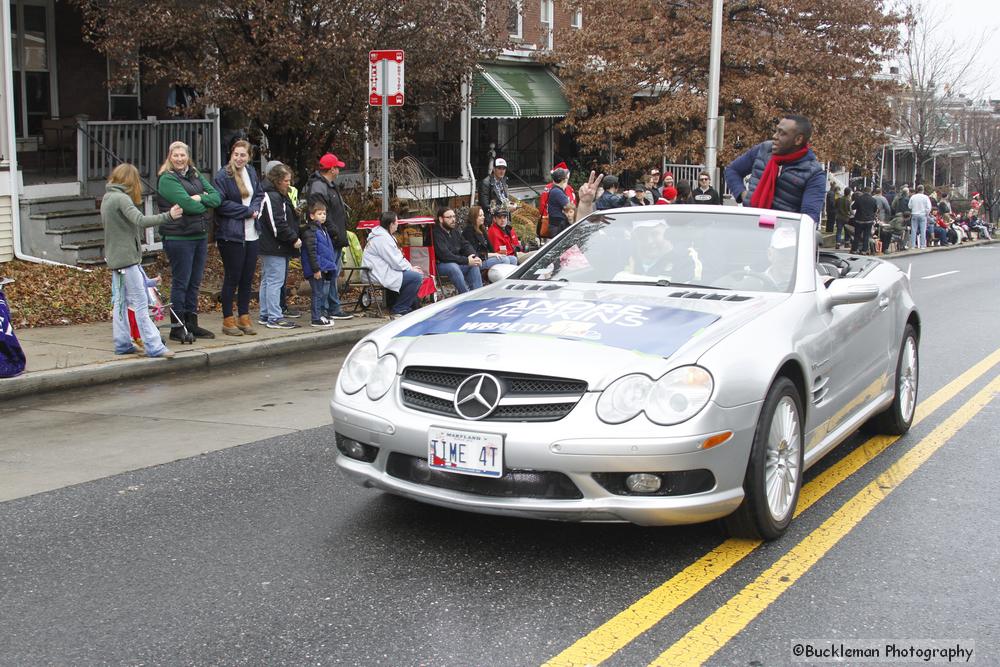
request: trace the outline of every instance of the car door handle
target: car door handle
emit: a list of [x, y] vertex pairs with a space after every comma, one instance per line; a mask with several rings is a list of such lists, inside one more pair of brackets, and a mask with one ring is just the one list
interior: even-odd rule
[[879, 301], [878, 305], [880, 310], [884, 310], [888, 307], [890, 300], [888, 296], [883, 296]]

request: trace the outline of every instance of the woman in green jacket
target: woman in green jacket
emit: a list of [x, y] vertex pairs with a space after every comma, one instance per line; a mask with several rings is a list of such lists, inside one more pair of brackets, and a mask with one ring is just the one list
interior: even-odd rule
[[[214, 334], [198, 325], [197, 316], [197, 299], [207, 256], [207, 234], [211, 220], [208, 210], [219, 206], [221, 197], [208, 179], [198, 171], [191, 162], [189, 147], [182, 142], [176, 141], [170, 145], [167, 157], [159, 170], [157, 202], [161, 213], [178, 204], [184, 212], [181, 218], [163, 225], [160, 229], [164, 249], [170, 261], [171, 269], [171, 300], [176, 314], [196, 338], [214, 338]], [[181, 327], [171, 328], [170, 339], [182, 340]]]
[[175, 354], [165, 347], [155, 326], [149, 317], [146, 278], [140, 266], [142, 255], [142, 236], [144, 229], [181, 218], [183, 212], [180, 206], [174, 205], [167, 212], [152, 216], [143, 216], [138, 207], [142, 199], [142, 190], [137, 169], [132, 164], [122, 163], [111, 172], [101, 204], [101, 216], [104, 228], [106, 262], [112, 273], [113, 335], [116, 355], [139, 352], [131, 338], [127, 310], [132, 308], [147, 356], [169, 358]]

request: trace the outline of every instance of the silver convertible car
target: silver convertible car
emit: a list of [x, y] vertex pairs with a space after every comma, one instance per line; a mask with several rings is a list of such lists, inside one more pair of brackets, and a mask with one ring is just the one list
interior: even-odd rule
[[862, 426], [877, 432], [900, 435], [910, 427], [917, 398], [920, 321], [905, 272], [874, 257], [819, 252], [809, 217], [757, 209], [677, 205], [596, 211], [562, 233], [520, 267], [493, 267], [494, 284], [410, 313], [373, 332], [354, 347], [339, 374], [331, 404], [340, 470], [360, 484], [435, 505], [486, 513], [560, 520], [669, 525], [722, 519], [732, 535], [775, 539], [791, 522], [805, 470]]

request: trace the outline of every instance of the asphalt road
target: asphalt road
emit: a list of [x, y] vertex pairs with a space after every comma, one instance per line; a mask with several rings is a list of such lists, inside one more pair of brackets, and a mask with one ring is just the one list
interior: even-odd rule
[[[311, 362], [274, 364], [234, 375], [158, 379], [142, 391], [164, 398], [183, 391], [190, 410], [219, 400], [220, 388], [248, 387], [261, 372], [281, 387], [299, 377], [290, 406], [274, 400], [235, 401], [217, 427], [225, 433], [257, 413], [251, 403], [273, 403], [257, 424], [281, 429], [272, 437], [208, 452], [203, 441], [162, 460], [135, 458], [141, 469], [0, 502], [0, 664], [440, 665], [645, 664], [793, 665], [795, 644], [933, 640], [974, 649], [977, 664], [1000, 664], [1000, 639], [995, 609], [1000, 559], [998, 492], [1000, 401], [993, 398], [1000, 365], [977, 364], [1000, 347], [1000, 245], [902, 258], [924, 316], [919, 423], [899, 441], [855, 436], [805, 475], [810, 489], [824, 487], [782, 540], [763, 545], [724, 539], [713, 525], [676, 528], [564, 524], [471, 515], [421, 505], [350, 485], [335, 471], [331, 427], [308, 428], [327, 396], [316, 389], [334, 373]], [[151, 411], [128, 385], [104, 393], [76, 392], [62, 401], [90, 414]], [[44, 435], [44, 415], [62, 413], [57, 396], [19, 401]], [[170, 420], [144, 416], [136, 447], [185, 422], [176, 412]], [[110, 436], [101, 419], [80, 419], [78, 440]], [[853, 460], [862, 462], [855, 473], [841, 473]], [[931, 405], [946, 387], [956, 391]], [[255, 438], [251, 431], [229, 443]]]

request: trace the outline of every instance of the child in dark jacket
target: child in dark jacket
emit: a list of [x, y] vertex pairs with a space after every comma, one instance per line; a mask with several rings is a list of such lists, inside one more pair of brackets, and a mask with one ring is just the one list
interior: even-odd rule
[[332, 241], [325, 227], [327, 212], [325, 202], [316, 199], [309, 206], [307, 223], [303, 231], [301, 253], [303, 273], [309, 281], [311, 288], [311, 308], [312, 326], [328, 328], [334, 325], [329, 316], [331, 309], [330, 290], [336, 290], [338, 286], [332, 281], [337, 267], [336, 254]]

